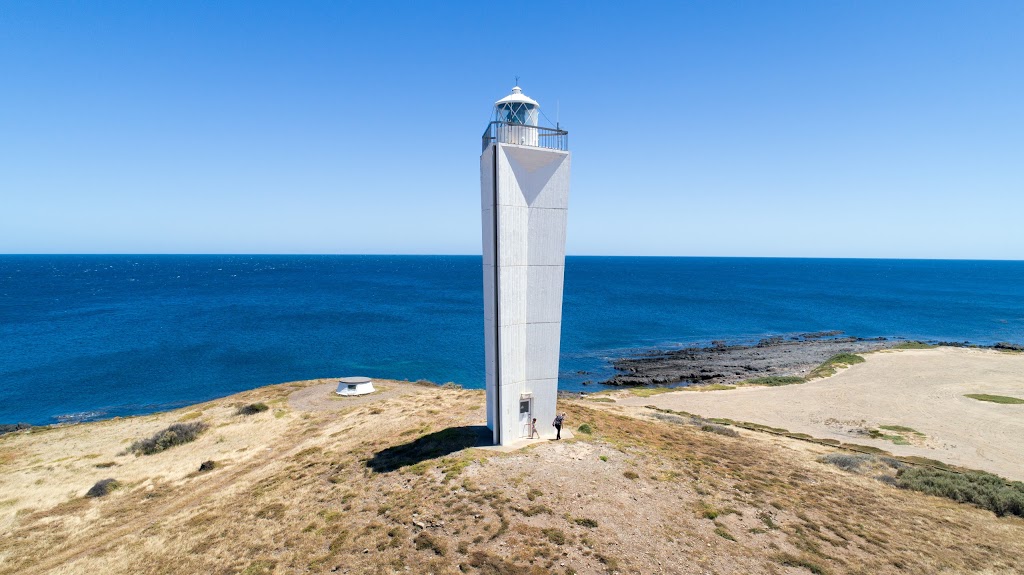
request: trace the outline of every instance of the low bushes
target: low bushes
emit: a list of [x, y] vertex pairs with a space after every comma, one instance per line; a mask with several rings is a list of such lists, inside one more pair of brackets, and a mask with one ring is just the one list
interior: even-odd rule
[[725, 426], [711, 423], [704, 423], [699, 426], [702, 431], [714, 433], [725, 436], [732, 437], [738, 437], [740, 434], [733, 429]]
[[849, 353], [840, 353], [831, 357], [809, 373], [806, 379], [811, 379], [827, 377], [835, 374], [838, 368], [844, 367], [865, 362], [864, 358], [858, 355]]
[[128, 448], [128, 452], [138, 455], [149, 455], [161, 452], [172, 447], [193, 441], [204, 431], [209, 427], [203, 422], [190, 422], [188, 423], [175, 423], [148, 438], [136, 441]]
[[239, 407], [237, 411], [236, 410], [236, 415], [251, 415], [262, 412], [266, 411], [270, 408], [266, 404], [259, 402], [261, 403], [254, 403]]
[[431, 535], [430, 533], [423, 531], [416, 536], [413, 541], [417, 550], [430, 549], [436, 554], [440, 556], [446, 555], [447, 551], [447, 545], [440, 539]]
[[897, 474], [897, 483], [899, 487], [951, 499], [959, 502], [970, 503], [991, 511], [1000, 516], [1010, 514], [1024, 517], [1024, 482], [1009, 482], [995, 475], [982, 472], [957, 473], [938, 469], [926, 468], [904, 468]]
[[120, 486], [116, 480], [112, 478], [108, 478], [99, 481], [90, 488], [85, 497], [96, 498], [105, 496]]
[[931, 349], [937, 346], [919, 341], [906, 341], [895, 345], [892, 349]]
[[874, 459], [874, 456], [865, 454], [830, 453], [824, 456], [818, 460], [838, 467], [846, 471], [855, 472], [859, 470], [863, 464]]

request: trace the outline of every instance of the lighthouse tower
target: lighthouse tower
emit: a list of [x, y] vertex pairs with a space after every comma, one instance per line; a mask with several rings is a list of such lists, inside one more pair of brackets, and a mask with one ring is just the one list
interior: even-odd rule
[[481, 184], [487, 420], [495, 445], [505, 445], [530, 436], [532, 418], [536, 418], [541, 437], [554, 437], [553, 421], [556, 409], [566, 229], [571, 154], [567, 148], [568, 132], [538, 125], [539, 104], [515, 86], [511, 94], [495, 102], [493, 118], [484, 133], [481, 159]]

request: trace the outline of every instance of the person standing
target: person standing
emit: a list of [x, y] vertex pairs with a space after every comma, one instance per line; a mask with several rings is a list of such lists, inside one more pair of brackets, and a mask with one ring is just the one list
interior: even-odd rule
[[554, 420], [553, 425], [556, 429], [556, 440], [560, 440], [560, 436], [561, 430], [566, 415], [564, 412], [560, 414], [557, 414]]
[[537, 418], [533, 418], [532, 421], [531, 426], [530, 439], [533, 439], [535, 435], [539, 440], [540, 438], [539, 430], [537, 428]]

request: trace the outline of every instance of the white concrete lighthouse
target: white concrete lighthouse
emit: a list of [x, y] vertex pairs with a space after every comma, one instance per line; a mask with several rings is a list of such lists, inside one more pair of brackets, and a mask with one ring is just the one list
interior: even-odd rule
[[493, 117], [484, 133], [481, 159], [481, 185], [487, 411], [488, 426], [492, 431], [495, 444], [505, 445], [530, 436], [532, 419], [537, 418], [537, 429], [542, 437], [555, 437], [552, 421], [556, 414], [566, 230], [571, 155], [567, 148], [567, 131], [539, 126], [539, 104], [515, 86], [510, 94], [495, 103]]

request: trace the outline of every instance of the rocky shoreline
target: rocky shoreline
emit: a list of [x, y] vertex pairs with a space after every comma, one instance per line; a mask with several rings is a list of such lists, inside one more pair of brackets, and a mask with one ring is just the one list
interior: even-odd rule
[[[618, 373], [600, 384], [614, 386], [632, 386], [686, 384], [729, 384], [748, 379], [775, 376], [804, 376], [837, 353], [862, 353], [891, 348], [912, 342], [902, 338], [865, 338], [845, 336], [840, 330], [800, 334], [795, 336], [776, 336], [763, 339], [754, 345], [730, 345], [723, 341], [714, 341], [711, 346], [668, 350], [652, 350], [636, 355], [613, 360], [613, 367]], [[978, 345], [967, 342], [931, 341], [927, 345], [951, 347], [969, 347], [1024, 352], [1024, 345], [1002, 342], [991, 345]]]
[[803, 376], [834, 355], [841, 353], [861, 353], [890, 348], [906, 342], [902, 340], [879, 338], [869, 339], [853, 337], [842, 337], [842, 332], [817, 332], [784, 338], [780, 336], [767, 338], [754, 345], [728, 345], [723, 342], [713, 342], [713, 346], [668, 350], [654, 350], [635, 356], [615, 360], [612, 365], [618, 373], [601, 384], [616, 386], [637, 386], [685, 383], [694, 384], [727, 384], [753, 378], [773, 376]]

